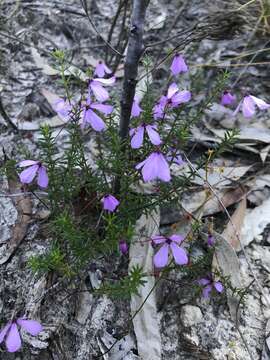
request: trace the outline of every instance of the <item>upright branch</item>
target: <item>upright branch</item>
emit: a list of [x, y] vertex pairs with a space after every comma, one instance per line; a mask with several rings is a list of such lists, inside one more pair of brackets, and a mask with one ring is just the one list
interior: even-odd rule
[[143, 34], [146, 10], [150, 0], [134, 0], [133, 5], [131, 22], [131, 26], [129, 36], [129, 41], [125, 63], [124, 70], [124, 79], [121, 102], [120, 130], [119, 133], [120, 136], [123, 140], [127, 137], [130, 120], [132, 104], [134, 98], [138, 72], [138, 66], [139, 62], [143, 49]]

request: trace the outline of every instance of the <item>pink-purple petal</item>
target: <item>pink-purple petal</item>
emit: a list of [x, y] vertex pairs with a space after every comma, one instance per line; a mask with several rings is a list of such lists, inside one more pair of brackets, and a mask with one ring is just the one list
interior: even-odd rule
[[101, 201], [103, 205], [103, 209], [111, 212], [115, 211], [116, 207], [118, 206], [120, 202], [112, 195], [105, 195], [101, 200]]
[[41, 324], [37, 321], [33, 320], [29, 320], [20, 318], [16, 321], [18, 325], [19, 325], [25, 330], [33, 336], [37, 336], [43, 329]]
[[45, 188], [49, 185], [48, 184], [49, 181], [46, 168], [42, 165], [41, 165], [38, 170], [38, 175], [37, 182], [40, 187]]
[[150, 125], [147, 125], [146, 128], [147, 133], [152, 144], [156, 145], [160, 145], [162, 142], [159, 135], [157, 131], [155, 131], [154, 127]]
[[21, 346], [21, 340], [20, 336], [16, 323], [12, 323], [12, 324], [9, 331], [8, 332], [5, 342], [8, 352], [15, 352], [19, 350]]
[[103, 87], [99, 82], [95, 81], [91, 81], [90, 84], [90, 88], [94, 94], [98, 101], [102, 102], [106, 101], [109, 97], [109, 95], [108, 91], [104, 88]]
[[10, 328], [12, 323], [10, 322], [8, 322], [0, 332], [0, 344], [2, 343], [8, 332]]
[[180, 244], [182, 241], [183, 243], [184, 237], [180, 235], [174, 234], [175, 235], [170, 236], [170, 240], [171, 240], [177, 243], [178, 244]]
[[223, 292], [224, 288], [221, 282], [219, 281], [215, 282], [214, 281], [214, 286], [216, 290], [220, 293]]
[[253, 100], [260, 110], [266, 110], [266, 109], [270, 108], [270, 104], [267, 103], [263, 100], [251, 95], [248, 96]]
[[160, 268], [161, 268], [167, 265], [168, 261], [168, 253], [169, 247], [167, 243], [166, 243], [161, 246], [161, 247], [154, 256], [153, 260], [154, 262], [155, 267]]
[[165, 182], [169, 182], [171, 180], [170, 169], [168, 163], [163, 155], [164, 154], [158, 153], [157, 156], [157, 169], [156, 174], [159, 179]]
[[164, 236], [160, 235], [155, 235], [157, 236], [152, 236], [151, 239], [154, 243], [158, 245], [159, 244], [164, 243], [166, 242], [166, 238]]
[[202, 292], [202, 296], [205, 298], [209, 298], [210, 294], [212, 290], [212, 285], [207, 285], [207, 286], [203, 288]]
[[89, 106], [93, 109], [95, 109], [103, 113], [103, 114], [107, 115], [111, 114], [113, 110], [113, 106], [105, 104], [102, 104], [94, 103]]
[[248, 117], [246, 118], [252, 117], [255, 113], [255, 103], [251, 97], [249, 96], [245, 96], [243, 100], [242, 106], [242, 110], [244, 117]]
[[134, 98], [131, 111], [131, 115], [132, 117], [136, 117], [140, 116], [141, 112], [142, 112], [142, 108], [140, 107], [139, 102], [137, 99], [138, 98]]
[[188, 68], [183, 57], [181, 55], [177, 54], [176, 53], [175, 57], [174, 57], [170, 68], [173, 74], [174, 75], [178, 75], [178, 74], [183, 72], [184, 73], [188, 71]]
[[223, 105], [224, 106], [233, 104], [236, 100], [236, 96], [231, 94], [230, 92], [226, 91], [225, 90], [221, 98], [221, 105]]
[[205, 286], [211, 283], [211, 280], [208, 278], [202, 278], [198, 280], [197, 283], [202, 286]]
[[156, 153], [152, 153], [146, 160], [146, 161], [142, 169], [142, 173], [143, 179], [145, 182], [148, 182], [157, 178], [158, 176], [158, 154]]
[[19, 175], [21, 183], [26, 184], [27, 184], [31, 183], [36, 175], [37, 172], [39, 168], [39, 165], [37, 164], [35, 165], [33, 165], [22, 171]]
[[185, 250], [178, 246], [176, 243], [172, 242], [170, 245], [171, 250], [176, 264], [180, 265], [184, 265], [188, 263], [188, 258]]
[[147, 162], [148, 158], [143, 161], [137, 164], [135, 167], [137, 170], [141, 169]]
[[24, 160], [18, 163], [19, 168], [20, 167], [25, 167], [37, 164], [40, 162], [38, 161], [28, 160]]
[[131, 140], [131, 147], [135, 149], [140, 148], [142, 146], [144, 134], [144, 127], [142, 126], [140, 126], [134, 129], [135, 130]]
[[96, 75], [100, 78], [102, 78], [106, 75], [104, 74], [109, 74], [113, 72], [106, 66], [106, 64], [101, 61], [100, 61], [96, 67], [94, 73], [94, 75]]
[[170, 99], [171, 99], [176, 92], [178, 92], [178, 90], [179, 90], [177, 85], [176, 83], [172, 83], [169, 87], [167, 93], [167, 98]]
[[180, 91], [174, 94], [171, 100], [172, 100], [173, 105], [178, 105], [182, 103], [186, 103], [186, 102], [190, 101], [191, 97], [191, 92], [187, 90], [182, 90], [184, 91]]
[[94, 130], [99, 132], [104, 130], [106, 127], [106, 126], [104, 122], [93, 110], [89, 109], [86, 112], [85, 117], [85, 121], [89, 123], [91, 123], [90, 124]]

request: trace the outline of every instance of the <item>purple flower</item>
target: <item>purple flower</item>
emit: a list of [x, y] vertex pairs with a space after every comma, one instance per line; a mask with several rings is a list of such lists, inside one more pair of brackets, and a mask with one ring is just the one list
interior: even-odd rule
[[65, 121], [67, 121], [69, 120], [72, 109], [72, 105], [66, 100], [60, 98], [56, 100], [52, 105], [53, 110]]
[[132, 138], [131, 141], [131, 147], [136, 149], [141, 147], [143, 142], [144, 134], [145, 129], [147, 133], [150, 140], [152, 144], [156, 145], [160, 145], [162, 142], [159, 135], [157, 131], [157, 126], [155, 125], [147, 125], [143, 124], [135, 128], [131, 129], [129, 133]]
[[6, 326], [0, 331], [0, 345], [5, 339], [5, 342], [8, 352], [14, 352], [18, 351], [21, 347], [21, 340], [20, 335], [18, 329], [18, 325], [22, 327], [23, 329], [29, 333], [34, 336], [37, 336], [42, 330], [43, 329], [40, 323], [34, 320], [29, 320], [22, 318], [18, 318], [17, 320], [8, 322]]
[[155, 120], [156, 120], [160, 119], [164, 117], [165, 109], [165, 108], [167, 104], [167, 97], [163, 95], [155, 106], [154, 105], [153, 112], [153, 116]]
[[228, 91], [224, 91], [222, 96], [221, 99], [221, 104], [224, 105], [224, 106], [233, 104], [236, 100], [236, 96], [232, 94]]
[[179, 54], [176, 54], [175, 57], [174, 57], [170, 68], [173, 75], [178, 75], [180, 73], [184, 73], [188, 71], [188, 68], [183, 57]]
[[36, 175], [37, 175], [37, 182], [40, 187], [45, 188], [48, 186], [48, 177], [46, 167], [39, 161], [27, 160], [23, 160], [25, 161], [21, 161], [18, 165], [20, 167], [28, 167], [28, 168], [22, 171], [19, 175], [21, 183], [26, 184], [28, 184], [32, 182]]
[[191, 95], [190, 91], [187, 90], [179, 91], [178, 87], [176, 83], [172, 83], [169, 87], [167, 92], [167, 96], [162, 96], [157, 105], [155, 105], [153, 111], [154, 117], [155, 119], [164, 118], [165, 108], [167, 106], [170, 108], [174, 108], [178, 106], [182, 103], [186, 103], [187, 102], [191, 99]]
[[153, 261], [154, 259], [154, 265], [159, 268], [166, 266], [168, 262], [168, 258], [169, 250], [170, 249], [174, 258], [176, 264], [181, 265], [187, 264], [188, 262], [188, 258], [185, 250], [183, 249], [179, 246], [184, 239], [181, 235], [173, 235], [167, 238], [167, 237], [160, 235], [152, 237], [152, 241], [157, 245], [159, 244], [163, 244], [154, 256]]
[[103, 208], [104, 210], [108, 210], [110, 212], [114, 212], [116, 208], [119, 204], [120, 202], [112, 195], [106, 195], [101, 199], [102, 205], [103, 203]]
[[128, 245], [125, 240], [120, 240], [119, 243], [119, 249], [122, 254], [125, 255], [128, 253]]
[[141, 112], [143, 111], [141, 107], [139, 105], [139, 101], [137, 97], [135, 95], [133, 102], [131, 111], [131, 115], [132, 117], [136, 117], [140, 116]]
[[215, 281], [213, 280], [211, 275], [207, 275], [209, 276], [200, 279], [196, 282], [203, 287], [202, 294], [203, 297], [205, 298], [209, 298], [211, 292], [215, 289], [218, 293], [222, 293], [224, 289], [224, 288], [221, 282], [219, 281]]
[[181, 155], [179, 151], [177, 149], [177, 151], [173, 149], [172, 149], [168, 151], [166, 157], [168, 161], [174, 163], [178, 165], [184, 165], [185, 163], [185, 161], [183, 160]]
[[265, 110], [269, 108], [270, 106], [270, 104], [266, 103], [265, 101], [260, 99], [256, 97], [251, 95], [246, 95], [243, 100], [241, 100], [239, 104], [233, 114], [234, 115], [236, 115], [240, 110], [241, 108], [243, 115], [243, 116], [248, 118], [253, 116], [255, 114], [256, 108], [256, 104], [260, 110]]
[[163, 154], [159, 152], [153, 152], [143, 161], [136, 165], [136, 169], [141, 169], [142, 167], [142, 174], [144, 182], [149, 182], [156, 179], [159, 179], [165, 182], [167, 182], [171, 180], [170, 169], [168, 164]]
[[105, 75], [106, 74], [111, 74], [112, 72], [106, 65], [103, 61], [99, 61], [98, 64], [95, 69], [94, 74], [95, 76], [96, 74], [99, 78], [103, 78]]
[[207, 242], [208, 246], [212, 247], [215, 243], [215, 239], [214, 239], [213, 235], [209, 234], [208, 237]]
[[101, 102], [108, 100], [109, 96], [109, 94], [105, 88], [102, 86], [110, 86], [114, 84], [116, 79], [115, 79], [114, 75], [113, 77], [106, 79], [100, 78], [96, 78], [92, 79], [89, 83], [89, 92], [90, 94], [93, 93], [97, 100]]
[[94, 103], [91, 102], [90, 98], [88, 98], [86, 102], [86, 105], [83, 106], [83, 114], [82, 127], [85, 127], [88, 122], [94, 130], [99, 132], [105, 129], [106, 127], [105, 123], [104, 122], [101, 117], [98, 116], [94, 110], [97, 110], [102, 113], [106, 115], [110, 115], [113, 110], [113, 106], [104, 104]]

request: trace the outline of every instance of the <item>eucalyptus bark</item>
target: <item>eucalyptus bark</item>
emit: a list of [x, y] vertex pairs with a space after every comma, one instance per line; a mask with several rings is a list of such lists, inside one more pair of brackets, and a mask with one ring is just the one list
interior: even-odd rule
[[143, 35], [146, 11], [150, 0], [134, 0], [133, 5], [131, 21], [131, 26], [129, 36], [129, 41], [125, 63], [124, 68], [124, 80], [122, 92], [121, 104], [120, 127], [119, 134], [122, 140], [123, 140], [127, 137], [129, 128], [131, 112], [137, 82], [138, 68], [139, 63], [143, 50]]

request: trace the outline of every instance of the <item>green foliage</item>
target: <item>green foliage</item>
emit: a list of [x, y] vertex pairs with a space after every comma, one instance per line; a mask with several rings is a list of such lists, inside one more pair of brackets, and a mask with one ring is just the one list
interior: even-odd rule
[[49, 272], [54, 271], [63, 275], [70, 276], [70, 270], [69, 266], [66, 262], [65, 259], [65, 255], [60, 248], [58, 244], [54, 243], [51, 249], [49, 249], [47, 253], [42, 255], [36, 256], [31, 257], [28, 263], [33, 272], [40, 274], [48, 273]]
[[16, 180], [17, 178], [16, 165], [16, 161], [11, 159], [9, 159], [5, 161], [3, 165], [0, 169], [0, 174], [4, 175], [10, 180]]
[[129, 274], [117, 282], [113, 283], [114, 282], [108, 282], [102, 285], [96, 292], [98, 294], [105, 294], [111, 297], [116, 298], [123, 299], [130, 298], [130, 296], [134, 294], [138, 295], [138, 291], [139, 287], [144, 285], [147, 281], [145, 279], [147, 275], [144, 273], [142, 268], [138, 266], [135, 266], [131, 269]]
[[[39, 143], [41, 151], [41, 159], [48, 171], [49, 178], [48, 197], [51, 214], [49, 226], [50, 235], [53, 239], [53, 245], [46, 255], [31, 258], [30, 265], [34, 272], [56, 271], [63, 276], [72, 276], [86, 269], [89, 264], [102, 257], [119, 255], [119, 241], [123, 239], [129, 244], [133, 236], [135, 222], [142, 213], [148, 214], [157, 206], [177, 206], [183, 192], [190, 188], [191, 182], [199, 169], [206, 168], [215, 158], [234, 145], [237, 135], [235, 130], [227, 132], [218, 147], [203, 155], [195, 164], [196, 169], [190, 169], [190, 173], [173, 177], [171, 183], [159, 183], [157, 191], [146, 196], [136, 189], [142, 176], [134, 167], [156, 149], [146, 136], [144, 146], [137, 150], [131, 149], [127, 141], [120, 140], [118, 132], [119, 110], [116, 106], [114, 116], [104, 118], [108, 129], [103, 133], [91, 133], [95, 140], [95, 167], [90, 167], [85, 153], [84, 142], [89, 133], [82, 132], [80, 124], [81, 106], [85, 99], [87, 83], [78, 82], [80, 89], [80, 99], [72, 108], [69, 122], [64, 126], [69, 135], [62, 155], [57, 154], [56, 144], [58, 134], [54, 138], [52, 130], [46, 125], [41, 130], [42, 137]], [[207, 94], [196, 107], [189, 104], [183, 104], [177, 109], [167, 108], [168, 119], [160, 121], [159, 131], [164, 142], [157, 148], [165, 155], [169, 153], [176, 154], [185, 152], [191, 136], [191, 127], [200, 121], [204, 112], [220, 95], [228, 78], [228, 73], [221, 73]], [[140, 267], [134, 267], [127, 276], [117, 281], [106, 281], [97, 292], [107, 294], [113, 297], [125, 298], [137, 293], [138, 287], [144, 285], [146, 275]], [[153, 106], [158, 99], [147, 76], [145, 93], [141, 105], [144, 111], [140, 117], [132, 119], [131, 128], [143, 124], [153, 124]], [[61, 76], [61, 82], [65, 91], [65, 98], [71, 105], [73, 78], [68, 72], [70, 62], [67, 55], [63, 51], [55, 50], [53, 56]], [[165, 272], [177, 269], [191, 279], [195, 279], [211, 267], [212, 251], [202, 258], [191, 259], [191, 265], [183, 267], [169, 266]], [[121, 201], [116, 213], [102, 211], [101, 200], [104, 195], [114, 193], [117, 188], [117, 198]], [[202, 222], [194, 221], [190, 232], [195, 236], [201, 231]], [[147, 72], [152, 62], [148, 57], [143, 62]], [[167, 122], [172, 126], [168, 131]]]

